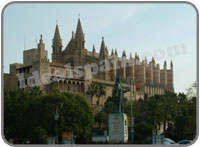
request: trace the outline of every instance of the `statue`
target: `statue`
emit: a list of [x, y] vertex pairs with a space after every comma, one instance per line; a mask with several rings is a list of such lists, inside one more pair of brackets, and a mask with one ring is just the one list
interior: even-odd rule
[[115, 81], [115, 83], [113, 91], [112, 96], [114, 99], [114, 108], [113, 113], [122, 113], [124, 112], [123, 103], [123, 94], [129, 91], [130, 90], [123, 90], [121, 84], [120, 78], [118, 76]]

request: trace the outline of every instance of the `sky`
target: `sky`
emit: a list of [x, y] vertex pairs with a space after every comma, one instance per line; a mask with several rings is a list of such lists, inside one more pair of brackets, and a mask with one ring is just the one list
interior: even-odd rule
[[173, 4], [141, 4], [136, 3], [126, 4], [100, 4], [90, 3], [78, 4], [72, 3], [52, 4], [14, 3], [16, 4], [11, 4], [6, 7], [3, 14], [3, 41], [4, 73], [9, 73], [9, 64], [16, 63], [23, 63], [23, 51], [32, 48], [36, 48], [36, 44], [40, 38], [40, 34], [42, 34], [46, 49], [48, 52], [48, 57], [51, 62], [52, 47], [51, 47], [56, 25], [58, 22], [61, 37], [63, 42], [63, 48], [66, 47], [72, 35], [72, 31], [76, 31], [77, 22], [79, 14], [83, 30], [85, 34], [85, 48], [91, 51], [94, 43], [97, 52], [99, 53], [102, 35], [108, 48], [109, 53], [111, 53], [112, 48], [117, 48], [118, 54], [120, 57], [124, 49], [128, 58], [131, 52], [133, 55], [137, 52], [142, 60], [146, 55], [148, 62], [151, 61], [153, 55], [157, 64], [158, 62], [162, 70], [165, 59], [167, 62], [167, 67], [169, 70], [171, 60], [173, 61], [174, 71], [174, 82], [175, 92], [186, 92], [186, 90], [192, 83], [196, 82], [196, 74], [197, 70], [196, 61], [196, 51], [197, 46], [196, 29], [196, 10], [190, 5], [185, 3]]

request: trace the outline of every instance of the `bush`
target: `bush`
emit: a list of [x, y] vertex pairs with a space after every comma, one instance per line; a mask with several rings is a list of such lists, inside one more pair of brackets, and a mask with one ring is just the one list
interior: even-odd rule
[[151, 124], [143, 123], [138, 123], [140, 124], [136, 124], [134, 127], [135, 135], [134, 134], [134, 139], [140, 142], [141, 141], [143, 141], [147, 139], [147, 138], [152, 136], [153, 126]]

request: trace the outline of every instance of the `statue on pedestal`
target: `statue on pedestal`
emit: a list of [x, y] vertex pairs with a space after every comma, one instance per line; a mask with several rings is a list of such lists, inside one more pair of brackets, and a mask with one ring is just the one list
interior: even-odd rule
[[112, 113], [110, 114], [109, 115], [108, 123], [109, 139], [110, 142], [127, 142], [128, 140], [128, 118], [126, 114], [122, 112], [124, 112], [123, 103], [123, 95], [124, 93], [130, 91], [128, 90], [123, 90], [122, 87], [121, 83], [120, 78], [116, 78], [115, 83], [113, 90], [112, 97], [113, 95], [114, 101], [114, 108]]
[[123, 90], [122, 87], [121, 82], [119, 77], [117, 77], [115, 81], [115, 83], [113, 91], [112, 96], [114, 99], [114, 108], [113, 113], [122, 113], [124, 112], [123, 101], [123, 94], [129, 91], [130, 90]]

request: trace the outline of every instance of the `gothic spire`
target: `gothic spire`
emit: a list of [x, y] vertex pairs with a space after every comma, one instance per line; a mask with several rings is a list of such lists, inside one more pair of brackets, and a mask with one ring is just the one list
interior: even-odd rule
[[56, 24], [56, 27], [54, 35], [52, 47], [53, 49], [53, 53], [61, 53], [62, 49], [62, 41], [60, 35], [58, 24]]
[[101, 48], [101, 49], [105, 49], [105, 46], [104, 37], [102, 37]]
[[108, 55], [108, 51], [104, 41], [104, 37], [102, 37], [102, 39], [100, 51], [100, 58], [102, 59], [106, 59]]
[[139, 56], [136, 51], [135, 55], [135, 59], [138, 59], [139, 61]]
[[173, 68], [173, 64], [172, 59], [170, 65], [171, 71]]
[[122, 54], [122, 57], [126, 57], [126, 54], [125, 49]]
[[114, 54], [113, 47], [112, 49], [111, 56], [115, 55]]
[[137, 59], [137, 52], [135, 52], [135, 59]]
[[152, 62], [155, 63], [154, 57], [152, 57]]
[[92, 52], [95, 53], [96, 52], [95, 47], [95, 45], [93, 45], [93, 49]]
[[57, 23], [56, 26], [56, 27], [53, 40], [53, 43], [61, 43], [62, 42], [61, 39], [59, 30], [58, 25]]
[[80, 40], [84, 41], [84, 36], [81, 24], [80, 19], [79, 17], [78, 20], [76, 32], [75, 38], [76, 40]]
[[167, 69], [167, 64], [165, 59], [164, 64], [164, 69]]
[[116, 47], [115, 50], [115, 55], [117, 58], [118, 55]]

